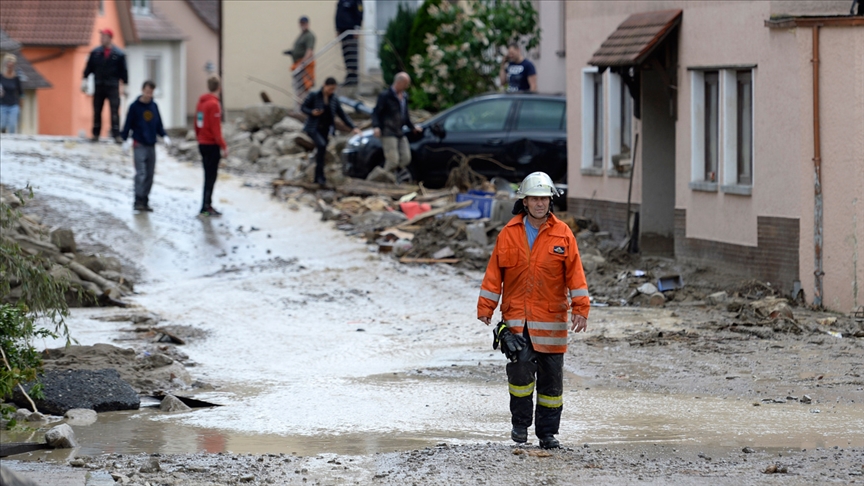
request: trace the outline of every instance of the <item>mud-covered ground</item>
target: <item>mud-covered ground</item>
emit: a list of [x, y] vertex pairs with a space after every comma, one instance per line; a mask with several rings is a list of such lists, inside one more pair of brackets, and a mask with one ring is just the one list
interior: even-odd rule
[[[159, 417], [149, 414], [102, 416], [92, 428], [75, 430], [85, 443], [79, 450], [5, 459], [2, 463], [26, 474], [62, 473], [79, 479], [43, 484], [85, 484], [87, 476], [136, 485], [303, 484], [630, 484], [849, 484], [864, 481], [864, 339], [855, 336], [864, 326], [850, 317], [792, 307], [793, 320], [761, 320], [742, 315], [741, 302], [670, 301], [663, 307], [597, 307], [592, 310], [588, 334], [572, 335], [565, 363], [565, 405], [560, 450], [541, 451], [532, 436], [525, 447], [510, 443], [503, 356], [490, 350], [491, 333], [471, 317], [481, 273], [442, 267], [405, 267], [370, 253], [361, 242], [325, 227], [303, 209], [292, 219], [279, 220], [282, 209], [255, 190], [220, 178], [225, 216], [221, 222], [193, 224], [195, 189], [182, 187], [191, 169], [160, 154], [154, 217], [133, 219], [104, 205], [103, 194], [78, 187], [110, 188], [130, 177], [129, 167], [99, 160], [99, 147], [68, 148], [89, 151], [86, 157], [61, 158], [54, 145], [21, 143], [4, 152], [4, 184], [21, 186], [28, 174], [46, 173], [36, 211], [50, 224], [70, 223], [94, 251], [113, 252], [138, 272], [136, 312], [153, 312], [160, 324], [182, 332], [189, 342], [171, 354], [195, 378], [216, 385], [208, 399], [235, 403], [220, 410]], [[153, 344], [146, 333], [134, 331], [135, 319], [112, 319], [129, 311], [89, 309], [72, 315], [85, 343], [104, 342], [143, 349]], [[289, 327], [312, 318], [326, 332], [327, 346]], [[172, 443], [204, 430], [204, 440], [180, 447]], [[52, 186], [60, 176], [70, 178], [70, 188]], [[114, 195], [109, 204], [127, 204]], [[258, 361], [278, 361], [270, 369]], [[52, 157], [36, 157], [42, 149]]]

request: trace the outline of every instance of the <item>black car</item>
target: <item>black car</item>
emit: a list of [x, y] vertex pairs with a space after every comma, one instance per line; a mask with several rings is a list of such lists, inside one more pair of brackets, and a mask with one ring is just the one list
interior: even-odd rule
[[[451, 148], [465, 155], [487, 155], [502, 165], [484, 160], [473, 160], [470, 167], [488, 178], [502, 177], [514, 183], [535, 171], [545, 171], [555, 182], [566, 183], [567, 162], [566, 129], [566, 100], [564, 96], [523, 93], [508, 94], [496, 93], [478, 96], [457, 105], [420, 124], [423, 130], [422, 134], [410, 134], [412, 161], [408, 168], [413, 179], [431, 187], [440, 187], [446, 183], [450, 170], [459, 162]], [[342, 154], [345, 175], [364, 179], [375, 166], [383, 166], [384, 160], [380, 139], [374, 137], [372, 129], [350, 138]]]

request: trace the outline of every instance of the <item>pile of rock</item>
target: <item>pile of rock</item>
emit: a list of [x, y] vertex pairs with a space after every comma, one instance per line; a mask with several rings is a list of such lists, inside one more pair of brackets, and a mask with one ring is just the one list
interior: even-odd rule
[[[305, 119], [305, 115], [268, 103], [247, 107], [243, 116], [234, 121], [223, 124], [223, 134], [229, 149], [229, 156], [223, 163], [225, 168], [243, 173], [247, 172], [277, 174], [283, 179], [312, 182], [314, 169], [313, 153], [316, 148], [311, 138], [302, 131]], [[340, 123], [336, 126], [346, 130], [338, 130], [336, 136], [331, 139], [326, 156], [325, 176], [330, 183], [338, 184], [344, 181], [340, 158], [340, 154], [347, 141], [347, 127]], [[194, 131], [190, 130], [186, 136], [186, 140], [171, 147], [171, 154], [181, 159], [199, 161], [200, 157]], [[357, 114], [350, 114], [356, 120]]]
[[[110, 305], [126, 305], [120, 300], [132, 291], [134, 283], [124, 272], [119, 260], [113, 257], [78, 252], [73, 230], [64, 227], [52, 228], [41, 224], [39, 216], [24, 214], [19, 217], [10, 219], [10, 225], [0, 229], [0, 235], [6, 244], [16, 244], [24, 254], [40, 257], [52, 277], [68, 286], [66, 294], [67, 303], [71, 306]], [[11, 292], [2, 298], [2, 302], [9, 303], [17, 302], [22, 296], [24, 290], [19, 281], [13, 277], [10, 281]], [[15, 195], [4, 191], [0, 195], [0, 201], [7, 207], [20, 211], [23, 202]]]

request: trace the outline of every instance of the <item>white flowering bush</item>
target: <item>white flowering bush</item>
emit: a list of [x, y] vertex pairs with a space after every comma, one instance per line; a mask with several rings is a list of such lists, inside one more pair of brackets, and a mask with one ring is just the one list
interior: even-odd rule
[[538, 23], [538, 13], [529, 0], [469, 0], [460, 6], [446, 2], [426, 2], [419, 8], [424, 9], [437, 29], [425, 35], [426, 52], [413, 55], [410, 60], [414, 76], [414, 84], [411, 94], [414, 106], [418, 108], [441, 110], [479, 94], [496, 89], [495, 83], [509, 43], [515, 41], [527, 49], [535, 48], [541, 38]]

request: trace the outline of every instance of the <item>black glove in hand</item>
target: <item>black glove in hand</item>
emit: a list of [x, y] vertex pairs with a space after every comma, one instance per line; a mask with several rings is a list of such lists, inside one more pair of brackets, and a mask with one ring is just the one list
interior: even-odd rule
[[516, 361], [519, 353], [527, 344], [524, 337], [512, 333], [504, 322], [500, 322], [493, 330], [493, 350], [498, 348], [499, 344], [501, 345], [501, 352], [512, 362]]

